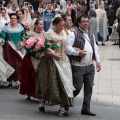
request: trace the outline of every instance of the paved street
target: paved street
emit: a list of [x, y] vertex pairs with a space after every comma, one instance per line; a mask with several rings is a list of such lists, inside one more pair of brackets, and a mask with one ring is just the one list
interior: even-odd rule
[[101, 58], [102, 69], [100, 73], [96, 73], [95, 77], [93, 94], [91, 106], [91, 111], [96, 113], [97, 114], [95, 117], [85, 116], [81, 115], [80, 112], [81, 109], [83, 96], [82, 91], [79, 95], [75, 100], [75, 106], [72, 108], [70, 108], [70, 117], [66, 118], [58, 116], [58, 112], [59, 106], [46, 106], [46, 113], [40, 113], [38, 110], [38, 102], [37, 100], [27, 101], [25, 100], [25, 96], [19, 95], [17, 89], [14, 89], [0, 88], [0, 120], [63, 120], [61, 119], [68, 120], [120, 120], [120, 49], [115, 44], [115, 46], [108, 42], [107, 41], [106, 46], [99, 46], [99, 51]]

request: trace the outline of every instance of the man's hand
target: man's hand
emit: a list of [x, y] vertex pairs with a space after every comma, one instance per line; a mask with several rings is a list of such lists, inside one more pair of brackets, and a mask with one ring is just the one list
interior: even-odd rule
[[78, 49], [80, 48], [73, 47], [75, 50], [79, 52], [79, 56], [83, 58], [87, 53], [86, 51], [82, 50]]
[[82, 50], [80, 50], [79, 55], [79, 56], [83, 58], [83, 56], [84, 58], [87, 53], [86, 51]]
[[98, 73], [101, 69], [101, 64], [100, 63], [96, 63], [96, 69]]

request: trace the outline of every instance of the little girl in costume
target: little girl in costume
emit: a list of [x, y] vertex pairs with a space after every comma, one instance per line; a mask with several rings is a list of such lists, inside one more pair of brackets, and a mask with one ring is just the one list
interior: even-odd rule
[[113, 46], [114, 45], [118, 45], [119, 43], [119, 33], [117, 31], [118, 21], [116, 20], [113, 26], [109, 26], [112, 28], [112, 34], [110, 36], [110, 41], [114, 42]]

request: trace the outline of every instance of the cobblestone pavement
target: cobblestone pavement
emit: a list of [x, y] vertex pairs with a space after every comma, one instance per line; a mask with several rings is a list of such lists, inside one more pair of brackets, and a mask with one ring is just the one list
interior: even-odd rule
[[86, 116], [80, 114], [81, 107], [82, 105], [83, 94], [82, 90], [79, 95], [75, 100], [75, 106], [72, 108], [70, 108], [70, 117], [66, 118], [58, 116], [58, 112], [59, 106], [50, 106], [46, 105], [46, 113], [40, 113], [38, 109], [38, 101], [34, 99], [31, 101], [26, 101], [24, 96], [18, 94], [18, 90], [16, 89], [0, 88], [0, 120], [57, 120], [64, 120], [62, 119], [69, 120], [120, 120], [120, 70], [120, 50], [117, 46], [113, 46], [110, 42], [106, 43], [106, 46], [99, 46], [99, 51], [101, 58], [102, 69], [100, 73], [96, 73], [95, 77], [93, 95], [91, 105], [91, 111], [96, 113], [98, 114], [94, 117]]

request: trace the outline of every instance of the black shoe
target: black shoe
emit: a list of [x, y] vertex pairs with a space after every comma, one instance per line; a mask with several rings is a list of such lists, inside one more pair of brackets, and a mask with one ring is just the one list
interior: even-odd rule
[[104, 46], [105, 44], [104, 43], [100, 44]]
[[115, 43], [111, 45], [116, 45], [116, 43]]
[[45, 111], [45, 107], [39, 107], [39, 111], [44, 113]]
[[31, 101], [31, 99], [29, 95], [26, 99], [26, 100]]
[[64, 106], [65, 111], [69, 111], [69, 107], [68, 106]]
[[96, 44], [99, 46], [98, 42], [96, 40]]
[[92, 116], [96, 116], [97, 115], [91, 112], [87, 112], [81, 111], [81, 114], [84, 115]]
[[41, 112], [45, 112], [45, 101], [41, 100], [39, 104], [39, 111]]
[[60, 110], [59, 111], [59, 116], [64, 117], [69, 117], [69, 116], [68, 112]]
[[12, 88], [12, 84], [10, 84], [6, 87], [11, 88]]

